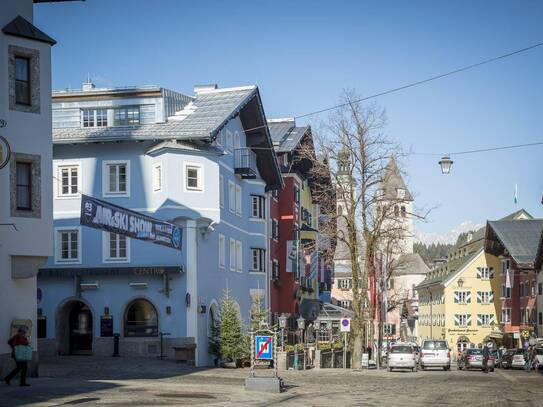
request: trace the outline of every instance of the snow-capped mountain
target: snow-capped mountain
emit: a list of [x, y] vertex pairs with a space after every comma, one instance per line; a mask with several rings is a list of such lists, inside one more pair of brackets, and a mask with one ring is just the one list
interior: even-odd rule
[[448, 232], [442, 233], [429, 232], [425, 232], [417, 231], [415, 234], [415, 241], [426, 244], [438, 243], [449, 244], [455, 244], [459, 235], [464, 232], [476, 230], [483, 226], [482, 224], [477, 224], [469, 220], [465, 220], [457, 226]]

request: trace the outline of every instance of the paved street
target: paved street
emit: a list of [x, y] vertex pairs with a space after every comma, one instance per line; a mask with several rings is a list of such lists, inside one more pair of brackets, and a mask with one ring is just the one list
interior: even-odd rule
[[528, 374], [523, 371], [497, 371], [486, 375], [478, 371], [431, 371], [412, 373], [377, 371], [358, 372], [335, 370], [296, 372], [292, 371], [282, 374], [288, 389], [280, 395], [248, 393], [243, 390], [244, 378], [248, 373], [248, 369], [190, 369], [170, 361], [142, 359], [122, 359], [87, 357], [65, 357], [44, 361], [41, 367], [41, 378], [30, 379], [31, 388], [0, 385], [0, 406], [58, 406], [62, 405], [107, 406], [147, 406], [206, 405], [221, 406], [242, 404], [256, 406], [280, 405], [341, 406], [423, 406], [430, 405], [463, 406], [543, 406], [543, 376], [537, 373]]

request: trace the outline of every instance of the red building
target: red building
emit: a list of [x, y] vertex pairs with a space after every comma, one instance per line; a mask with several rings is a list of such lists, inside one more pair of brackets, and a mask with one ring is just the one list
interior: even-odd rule
[[543, 219], [534, 219], [526, 212], [521, 219], [512, 220], [504, 219], [497, 221], [489, 221], [486, 228], [485, 251], [499, 257], [502, 263], [501, 274], [501, 296], [496, 302], [497, 313], [500, 317], [500, 329], [504, 335], [502, 343], [506, 346], [521, 346], [528, 335], [535, 335], [537, 326], [537, 292], [536, 273], [534, 264], [539, 242], [543, 229]]

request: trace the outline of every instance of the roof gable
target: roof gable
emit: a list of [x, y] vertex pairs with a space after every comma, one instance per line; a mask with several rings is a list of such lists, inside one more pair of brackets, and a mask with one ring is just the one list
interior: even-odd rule
[[385, 168], [382, 184], [382, 188], [387, 199], [393, 200], [398, 198], [397, 190], [402, 188], [405, 192], [405, 196], [403, 199], [407, 201], [413, 201], [413, 198], [405, 183], [397, 164], [396, 160], [393, 155]]
[[40, 30], [31, 23], [25, 19], [21, 16], [18, 16], [2, 28], [2, 32], [7, 35], [10, 35], [24, 38], [42, 42], [47, 43], [51, 45], [55, 45], [56, 41]]

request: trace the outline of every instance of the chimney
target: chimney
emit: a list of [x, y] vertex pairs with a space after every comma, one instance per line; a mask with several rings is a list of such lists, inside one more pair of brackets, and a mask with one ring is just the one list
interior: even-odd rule
[[203, 84], [201, 85], [195, 85], [193, 90], [196, 95], [201, 94], [207, 93], [213, 90], [219, 89], [217, 84]]

